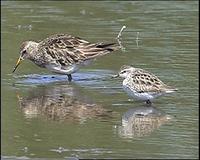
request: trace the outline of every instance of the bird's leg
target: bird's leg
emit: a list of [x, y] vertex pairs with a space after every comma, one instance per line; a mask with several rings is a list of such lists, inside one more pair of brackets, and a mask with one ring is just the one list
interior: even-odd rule
[[68, 78], [68, 81], [71, 82], [72, 81], [72, 77], [71, 74], [67, 74]]
[[151, 105], [152, 104], [150, 100], [148, 100], [147, 99], [146, 104]]

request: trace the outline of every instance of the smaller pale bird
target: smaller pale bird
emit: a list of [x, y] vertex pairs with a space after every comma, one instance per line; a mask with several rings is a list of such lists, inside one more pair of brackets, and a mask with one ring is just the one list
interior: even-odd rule
[[26, 41], [21, 44], [20, 51], [20, 56], [14, 68], [13, 73], [17, 68], [23, 59], [27, 59], [33, 62], [40, 67], [45, 68], [53, 72], [61, 74], [64, 74], [68, 76], [68, 80], [71, 82], [72, 78], [71, 74], [75, 72], [79, 69], [80, 66], [88, 65], [90, 61], [96, 58], [107, 54], [120, 48], [121, 47], [114, 44], [116, 43], [102, 43], [104, 42], [96, 43], [91, 43], [78, 37], [76, 37], [66, 34], [55, 34], [39, 42], [31, 41]]
[[136, 98], [143, 101], [146, 101], [147, 104], [151, 104], [151, 100], [152, 100], [157, 97], [161, 96], [167, 93], [171, 93], [175, 91], [177, 91], [177, 89], [171, 87], [163, 83], [158, 77], [153, 74], [149, 72], [139, 68], [135, 68], [131, 66], [123, 65], [118, 73], [119, 74], [113, 77], [120, 77], [124, 78], [123, 82], [123, 86], [124, 90], [128, 93], [129, 96]]

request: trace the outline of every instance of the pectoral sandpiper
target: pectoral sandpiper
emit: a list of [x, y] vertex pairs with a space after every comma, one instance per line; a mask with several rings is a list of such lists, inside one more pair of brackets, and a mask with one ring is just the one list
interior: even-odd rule
[[30, 41], [26, 41], [21, 44], [20, 51], [20, 56], [14, 68], [13, 73], [17, 68], [23, 59], [28, 59], [30, 60], [40, 67], [49, 69], [50, 71], [61, 74], [65, 74], [68, 76], [68, 80], [71, 82], [72, 78], [71, 74], [77, 71], [81, 65], [82, 66], [87, 65], [90, 61], [96, 58], [107, 54], [120, 48], [119, 46], [114, 43], [102, 43], [104, 42], [96, 43], [91, 43], [78, 37], [74, 37], [70, 35], [66, 34], [57, 34], [49, 37], [40, 42]]

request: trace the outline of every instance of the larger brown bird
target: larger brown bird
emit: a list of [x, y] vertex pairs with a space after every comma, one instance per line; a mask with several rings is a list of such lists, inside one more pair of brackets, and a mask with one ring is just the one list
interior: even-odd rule
[[78, 37], [74, 37], [70, 35], [66, 34], [55, 34], [39, 42], [31, 41], [26, 41], [21, 44], [20, 51], [20, 55], [19, 59], [18, 59], [13, 71], [14, 72], [22, 61], [22, 60], [27, 59], [31, 60], [33, 62], [40, 67], [45, 68], [53, 72], [61, 74], [64, 74], [68, 76], [68, 80], [71, 82], [72, 78], [71, 74], [77, 71], [81, 65], [82, 66], [87, 65], [90, 61], [96, 58], [107, 54], [111, 52], [119, 49], [120, 47], [119, 45], [115, 45], [115, 43], [102, 43], [104, 42], [96, 43], [91, 43]]

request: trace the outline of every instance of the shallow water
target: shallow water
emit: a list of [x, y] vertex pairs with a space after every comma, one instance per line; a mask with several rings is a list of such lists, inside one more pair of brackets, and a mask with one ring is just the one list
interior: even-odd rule
[[[32, 158], [36, 159], [93, 158], [198, 158], [198, 56], [198, 14], [197, 1], [171, 2], [163, 1], [127, 2], [78, 2], [30, 2], [8, 1], [1, 4], [2, 11], [1, 24], [2, 47], [1, 52], [2, 56], [1, 63], [1, 92], [2, 96], [1, 117], [2, 123], [1, 136], [1, 159], [27, 159]], [[27, 40], [41, 40], [54, 33], [68, 33], [85, 39], [92, 42], [106, 41], [112, 43], [123, 25], [127, 27], [122, 34], [121, 41], [125, 50], [116, 52], [98, 59], [88, 66], [83, 68], [73, 75], [73, 82], [69, 83], [66, 76], [53, 74], [47, 70], [42, 69], [27, 60], [20, 65], [15, 74], [11, 74], [14, 65], [18, 56], [20, 42]], [[125, 64], [131, 64], [154, 73], [166, 83], [180, 89], [175, 93], [156, 99], [151, 107], [147, 107], [144, 103], [130, 99], [122, 89], [122, 80], [110, 78]]]

